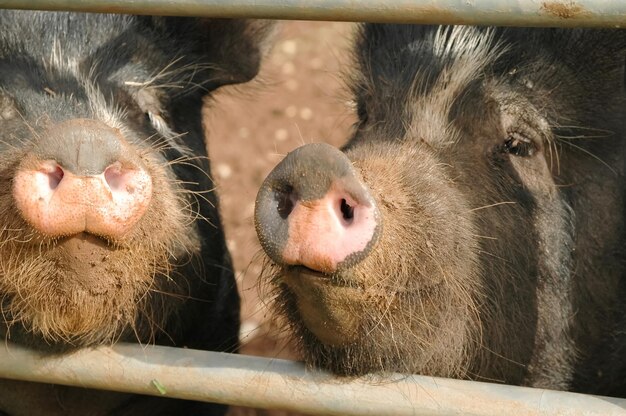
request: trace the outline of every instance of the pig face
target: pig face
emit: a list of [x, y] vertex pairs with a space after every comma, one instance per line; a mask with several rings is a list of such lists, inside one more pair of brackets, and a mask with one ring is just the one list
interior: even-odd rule
[[[480, 379], [555, 388], [569, 388], [577, 359], [598, 346], [603, 336], [589, 338], [581, 334], [595, 325], [612, 325], [584, 313], [598, 309], [604, 313], [616, 305], [621, 245], [624, 105], [622, 96], [624, 35], [620, 32], [383, 25], [364, 25], [355, 47], [356, 71], [350, 77], [359, 118], [354, 135], [342, 152], [325, 145], [309, 145], [290, 153], [267, 178], [257, 198], [256, 224], [261, 244], [270, 258], [266, 278], [276, 290], [275, 306], [278, 314], [286, 318], [307, 362], [345, 375], [384, 370]], [[569, 55], [573, 50], [590, 60], [582, 67]]]
[[[7, 339], [46, 348], [63, 348], [110, 342], [120, 339], [179, 344], [189, 342], [201, 348], [236, 348], [238, 300], [223, 237], [203, 137], [201, 110], [204, 96], [223, 85], [247, 81], [256, 74], [265, 48], [263, 41], [272, 31], [266, 22], [57, 13], [1, 11], [0, 20], [0, 288], [2, 316], [0, 331]], [[208, 323], [194, 326], [197, 314]]]

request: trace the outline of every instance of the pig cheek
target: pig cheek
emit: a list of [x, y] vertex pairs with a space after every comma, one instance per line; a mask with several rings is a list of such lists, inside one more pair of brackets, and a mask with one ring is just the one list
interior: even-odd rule
[[305, 272], [296, 274], [288, 271], [284, 277], [285, 282], [296, 298], [297, 307], [304, 325], [325, 345], [334, 346], [340, 346], [352, 343], [358, 339], [363, 319], [363, 313], [361, 306], [365, 301], [365, 295], [363, 290], [358, 288], [342, 287], [334, 285], [327, 278], [311, 275]]

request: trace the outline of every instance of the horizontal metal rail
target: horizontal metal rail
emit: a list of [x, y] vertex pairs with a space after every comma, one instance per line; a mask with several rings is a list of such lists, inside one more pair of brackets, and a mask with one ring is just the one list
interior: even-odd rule
[[38, 9], [161, 15], [267, 18], [279, 19], [390, 22], [407, 23], [468, 24], [517, 26], [606, 27], [626, 27], [626, 1], [622, 0], [0, 0], [0, 8]]
[[13, 345], [0, 347], [0, 377], [5, 378], [51, 383], [246, 406], [289, 410], [321, 415], [426, 415], [430, 416], [459, 415], [479, 416], [511, 414], [518, 416], [551, 415], [594, 415], [603, 416], [626, 415], [626, 400], [504, 385], [420, 376], [391, 375], [387, 377], [371, 376], [364, 378], [341, 379], [318, 371], [307, 370], [299, 363], [283, 360], [157, 346], [141, 347], [135, 344], [120, 344], [114, 347], [82, 350], [67, 355], [47, 357], [33, 351]]

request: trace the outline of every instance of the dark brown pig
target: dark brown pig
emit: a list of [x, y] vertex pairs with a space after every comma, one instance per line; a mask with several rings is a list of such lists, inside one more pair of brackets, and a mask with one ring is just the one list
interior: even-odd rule
[[[202, 107], [206, 97], [220, 86], [248, 81], [256, 75], [272, 31], [267, 22], [69, 13], [20, 12], [0, 11], [0, 333], [9, 350], [14, 342], [45, 352], [64, 352], [72, 349], [124, 341], [233, 352], [238, 348], [239, 300], [222, 229], [203, 133]], [[0, 414], [18, 415], [191, 414], [223, 414], [224, 407], [127, 394], [0, 380]]]
[[351, 375], [375, 371], [397, 371], [609, 394], [626, 394], [626, 359], [610, 360], [625, 342], [616, 323], [624, 311], [623, 263], [625, 98], [624, 94], [625, 31], [448, 27], [372, 24], [361, 27], [355, 46], [356, 65], [350, 79], [359, 119], [352, 138], [342, 151], [323, 144], [306, 145], [290, 153], [266, 179], [257, 197], [256, 226], [261, 243], [270, 260], [266, 278], [276, 290], [275, 309], [287, 322], [308, 364]]

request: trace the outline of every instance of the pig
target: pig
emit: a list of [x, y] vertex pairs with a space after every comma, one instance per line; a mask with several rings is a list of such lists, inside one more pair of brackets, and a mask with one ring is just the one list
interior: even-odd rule
[[[230, 352], [238, 350], [239, 298], [218, 210], [219, 206], [210, 174], [202, 119], [203, 103], [221, 86], [246, 82], [254, 78], [272, 40], [273, 26], [269, 21], [230, 20], [1, 10], [0, 16], [0, 333], [8, 345], [19, 344], [47, 354], [60, 354], [84, 347], [113, 344], [120, 341]], [[0, 380], [0, 415], [223, 414], [226, 407], [143, 396], [6, 380]]]
[[350, 139], [341, 150], [322, 143], [308, 144], [289, 153], [266, 178], [256, 198], [255, 221], [258, 238], [267, 256], [261, 283], [271, 289], [273, 314], [287, 328], [307, 364], [351, 377], [374, 372], [401, 372], [603, 394], [626, 395], [623, 323], [624, 311], [624, 138], [625, 134], [624, 67], [626, 32], [618, 30], [533, 28], [505, 28], [368, 24], [359, 27], [354, 46], [354, 64], [347, 77], [358, 118]]

